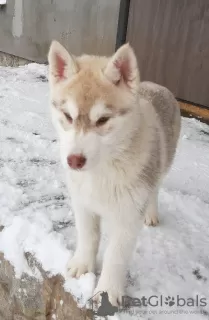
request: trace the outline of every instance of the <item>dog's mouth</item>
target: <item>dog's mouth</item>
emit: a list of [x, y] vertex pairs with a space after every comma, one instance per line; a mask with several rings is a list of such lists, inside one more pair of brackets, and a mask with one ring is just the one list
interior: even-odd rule
[[78, 168], [73, 168], [69, 167], [69, 169], [75, 172], [82, 172], [87, 170], [87, 168], [86, 167]]

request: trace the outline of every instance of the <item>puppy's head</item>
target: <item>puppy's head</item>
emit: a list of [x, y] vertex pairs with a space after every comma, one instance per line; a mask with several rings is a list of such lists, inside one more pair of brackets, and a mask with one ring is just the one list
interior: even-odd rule
[[61, 149], [61, 156], [63, 164], [68, 167], [75, 170], [87, 170], [92, 168], [97, 165], [102, 161], [106, 161], [112, 157], [122, 149], [129, 133], [132, 129], [133, 125], [132, 121], [136, 107], [137, 96], [139, 81], [139, 75], [136, 58], [134, 52], [128, 44], [123, 45], [111, 58], [90, 56], [84, 55], [80, 57], [75, 57], [69, 54], [63, 46], [54, 40], [51, 45], [48, 57], [49, 63], [49, 79], [51, 95], [52, 113], [52, 118], [60, 139]]

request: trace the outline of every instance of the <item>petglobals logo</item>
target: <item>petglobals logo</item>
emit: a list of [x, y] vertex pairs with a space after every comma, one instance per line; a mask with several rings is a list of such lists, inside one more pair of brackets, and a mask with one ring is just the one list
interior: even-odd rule
[[166, 307], [164, 306], [170, 307], [174, 307], [172, 306], [179, 307], [206, 307], [207, 305], [207, 299], [204, 297], [199, 297], [197, 294], [193, 299], [192, 297], [186, 298], [179, 295], [175, 296], [167, 296], [165, 297], [162, 295], [159, 296], [153, 295], [149, 297], [142, 296], [141, 298], [133, 298], [128, 296], [124, 296], [123, 299], [122, 303], [123, 307], [145, 307], [149, 306], [154, 308], [155, 307]]
[[207, 307], [207, 299], [198, 295], [194, 297], [188, 297], [186, 298], [179, 295], [175, 296], [167, 296], [159, 295], [161, 296], [154, 295], [146, 297], [144, 296], [137, 298], [126, 296], [122, 296], [122, 304], [118, 307], [112, 305], [109, 300], [108, 293], [106, 292], [100, 292], [100, 296], [101, 300], [99, 304], [94, 304], [94, 296], [88, 300], [88, 305], [92, 311], [94, 320], [99, 319], [102, 317], [113, 316], [118, 313], [127, 313], [131, 315], [136, 314], [187, 314], [204, 314], [207, 312], [202, 308]]

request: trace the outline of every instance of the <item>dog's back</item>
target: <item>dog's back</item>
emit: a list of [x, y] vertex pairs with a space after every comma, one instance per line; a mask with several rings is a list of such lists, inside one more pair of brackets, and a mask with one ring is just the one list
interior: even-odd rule
[[141, 82], [139, 86], [139, 93], [141, 98], [149, 102], [150, 107], [153, 108], [154, 114], [154, 120], [153, 117], [153, 113], [148, 110], [143, 110], [146, 114], [146, 120], [148, 124], [152, 125], [152, 121], [157, 121], [163, 136], [164, 144], [166, 151], [166, 165], [167, 169], [170, 166], [175, 154], [181, 126], [180, 109], [177, 101], [171, 92], [166, 88], [158, 84], [146, 81], [147, 82]]

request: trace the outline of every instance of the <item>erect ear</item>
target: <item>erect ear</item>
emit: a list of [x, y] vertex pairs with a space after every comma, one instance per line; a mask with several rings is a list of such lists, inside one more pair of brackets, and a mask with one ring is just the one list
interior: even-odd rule
[[105, 76], [113, 83], [117, 86], [119, 84], [122, 79], [126, 85], [131, 88], [135, 87], [135, 85], [139, 83], [139, 74], [136, 56], [133, 50], [129, 44], [125, 44], [117, 50], [117, 51], [112, 57], [108, 63], [104, 71]]
[[61, 81], [68, 79], [78, 72], [78, 66], [74, 57], [70, 55], [67, 51], [60, 43], [56, 41], [52, 41], [48, 55], [49, 69], [49, 79], [53, 84], [58, 83]]

